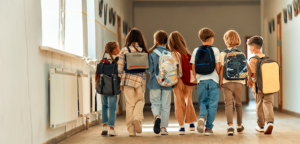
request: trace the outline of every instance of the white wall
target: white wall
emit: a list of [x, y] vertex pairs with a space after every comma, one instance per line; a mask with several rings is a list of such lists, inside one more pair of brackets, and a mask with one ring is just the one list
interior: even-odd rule
[[[293, 13], [293, 19], [288, 21], [286, 24], [282, 18], [282, 46], [283, 78], [283, 109], [295, 112], [300, 114], [300, 104], [299, 106], [300, 96], [299, 98], [300, 88], [299, 90], [300, 84], [296, 81], [300, 80], [298, 62], [299, 64], [299, 58], [300, 48], [299, 50], [300, 41], [298, 40], [300, 36], [300, 16], [294, 18], [294, 10]], [[275, 19], [275, 26], [277, 22], [277, 15], [283, 11], [283, 8], [287, 8], [287, 4], [292, 4], [293, 0], [262, 0], [262, 8], [264, 15], [262, 16], [264, 29], [263, 33], [264, 41], [264, 52], [272, 58], [272, 59], [277, 60], [277, 25], [275, 31], [270, 34], [269, 31], [268, 23], [271, 19]], [[278, 96], [276, 93], [275, 98], [275, 107], [278, 107]]]
[[[215, 32], [216, 36], [214, 46], [218, 47], [221, 51], [226, 48], [223, 40], [223, 36], [226, 31], [232, 29], [236, 30], [240, 35], [242, 42], [240, 49], [245, 52], [245, 36], [260, 35], [260, 5], [259, 1], [253, 1], [241, 2], [237, 1], [233, 2], [211, 2], [202, 0], [204, 1], [184, 2], [134, 2], [134, 26], [142, 31], [147, 42], [148, 49], [153, 46], [153, 35], [156, 30], [164, 30], [168, 33], [175, 31], [179, 31], [184, 37], [191, 52], [192, 52], [194, 48], [200, 46], [202, 44], [198, 37], [198, 31], [204, 27], [209, 27]], [[195, 86], [193, 93], [193, 101], [198, 103], [197, 91]], [[220, 91], [220, 102], [224, 102], [222, 91]], [[149, 90], [146, 93], [146, 102], [149, 102]], [[242, 99], [245, 100], [245, 93]]]
[[[4, 0], [0, 2], [0, 16], [1, 20], [0, 27], [0, 51], [1, 69], [0, 73], [1, 77], [0, 86], [0, 144], [15, 144], [19, 143], [26, 144], [39, 144], [64, 133], [69, 130], [75, 127], [75, 124], [70, 124], [64, 127], [53, 129], [49, 128], [49, 85], [48, 83], [49, 69], [56, 68], [63, 68], [69, 71], [75, 71], [79, 73], [93, 74], [94, 70], [88, 66], [81, 60], [72, 58], [49, 52], [40, 51], [39, 47], [42, 43], [41, 7], [40, 0]], [[120, 13], [127, 13], [123, 15], [130, 23], [132, 16], [125, 8], [116, 10]], [[123, 0], [115, 0], [114, 5], [124, 4]], [[76, 126], [83, 125], [80, 117], [77, 122]], [[94, 116], [89, 120], [95, 120]], [[102, 33], [102, 37], [107, 36]], [[128, 8], [128, 5], [123, 6]], [[106, 3], [108, 0], [104, 0]]]

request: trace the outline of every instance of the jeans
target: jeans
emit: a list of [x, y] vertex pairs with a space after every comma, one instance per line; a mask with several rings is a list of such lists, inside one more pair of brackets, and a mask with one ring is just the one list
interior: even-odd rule
[[159, 116], [161, 117], [162, 123], [161, 127], [167, 127], [169, 122], [170, 107], [171, 99], [171, 92], [173, 91], [169, 90], [155, 89], [150, 89], [150, 95], [151, 109], [154, 116], [154, 117], [158, 115]]
[[[214, 81], [210, 79], [208, 80], [201, 80], [199, 84], [198, 85], [198, 102], [200, 109], [200, 114], [199, 118], [204, 117], [206, 121], [206, 123], [205, 127], [209, 129], [212, 129], [214, 125], [213, 126], [213, 121], [214, 121], [216, 116], [219, 98], [219, 84]], [[207, 114], [207, 118], [206, 116]]]
[[[101, 95], [102, 105], [102, 124], [107, 123], [108, 126], [114, 127], [115, 123], [116, 115], [116, 110], [118, 98], [117, 94], [116, 96], [109, 96]], [[108, 116], [109, 114], [109, 118]]]

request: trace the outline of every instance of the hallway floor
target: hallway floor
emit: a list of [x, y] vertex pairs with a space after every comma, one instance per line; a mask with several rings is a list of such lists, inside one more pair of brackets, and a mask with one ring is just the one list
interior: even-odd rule
[[[245, 128], [244, 134], [239, 134], [235, 133], [234, 136], [227, 136], [226, 129], [227, 128], [224, 107], [224, 105], [219, 105], [216, 119], [214, 123], [215, 127], [213, 128], [214, 134], [213, 136], [205, 136], [201, 134], [196, 131], [186, 131], [186, 135], [179, 135], [178, 132], [179, 126], [176, 118], [174, 114], [174, 108], [172, 107], [170, 115], [169, 127], [167, 128], [169, 132], [169, 136], [163, 136], [154, 134], [153, 129], [153, 123], [154, 119], [151, 111], [150, 106], [145, 106], [144, 113], [145, 118], [142, 124], [143, 126], [143, 133], [139, 134], [135, 137], [129, 137], [126, 129], [125, 120], [125, 114], [117, 117], [116, 124], [116, 130], [119, 135], [115, 137], [104, 136], [100, 136], [102, 127], [100, 125], [92, 127], [73, 136], [59, 143], [60, 144], [118, 144], [135, 144], [139, 143], [146, 144], [160, 143], [158, 144], [168, 143], [175, 144], [180, 143], [184, 144], [193, 143], [204, 143], [221, 144], [226, 143], [233, 144], [237, 144], [241, 143], [246, 144], [278, 144], [283, 143], [285, 144], [300, 143], [300, 118], [285, 114], [275, 111], [275, 122], [273, 132], [271, 135], [266, 135], [259, 133], [255, 131], [256, 123], [255, 103], [251, 102], [248, 106], [244, 106], [243, 120], [243, 124]], [[196, 113], [198, 117], [199, 114], [199, 109], [198, 105], [195, 105]], [[188, 130], [188, 124], [186, 124], [186, 130]]]

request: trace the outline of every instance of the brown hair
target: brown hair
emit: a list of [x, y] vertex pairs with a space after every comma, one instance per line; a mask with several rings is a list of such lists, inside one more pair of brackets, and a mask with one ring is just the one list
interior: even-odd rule
[[241, 40], [239, 34], [234, 30], [231, 30], [227, 31], [224, 35], [224, 40], [225, 44], [229, 47], [235, 47], [240, 45], [241, 44]]
[[112, 54], [113, 51], [116, 47], [117, 49], [118, 42], [114, 41], [110, 41], [112, 42], [108, 42], [105, 46], [105, 51], [103, 55], [103, 59], [105, 54], [105, 53], [109, 54], [112, 60], [116, 63], [118, 63], [113, 59]]
[[212, 37], [214, 38], [215, 36], [215, 34], [211, 29], [207, 28], [202, 28], [199, 32], [199, 38], [200, 38], [202, 42], [207, 42], [208, 39]]
[[255, 46], [259, 49], [262, 47], [263, 43], [263, 38], [259, 36], [254, 36], [252, 37], [248, 40], [247, 45], [253, 45], [251, 44], [257, 45]]
[[175, 52], [175, 50], [177, 50], [181, 52], [186, 56], [188, 56], [188, 54], [191, 54], [188, 49], [185, 41], [183, 37], [178, 31], [176, 31], [172, 32], [169, 36], [168, 43], [169, 48], [171, 52]]
[[[148, 50], [147, 50], [144, 38], [140, 30], [139, 30], [135, 28], [131, 29], [129, 33], [127, 35], [125, 41], [125, 45], [124, 45], [125, 47], [129, 46], [134, 43], [138, 43], [141, 48], [143, 48], [144, 52], [147, 53], [148, 53]], [[132, 46], [138, 51], [136, 47], [135, 46], [135, 45]]]
[[[161, 45], [166, 44], [167, 44], [168, 38], [168, 36], [166, 32], [162, 30], [158, 30], [160, 31], [155, 32], [154, 37], [155, 39], [158, 43], [157, 43], [150, 49], [148, 53], [150, 54], [157, 46], [159, 44]], [[168, 46], [166, 45], [167, 50], [168, 48]]]

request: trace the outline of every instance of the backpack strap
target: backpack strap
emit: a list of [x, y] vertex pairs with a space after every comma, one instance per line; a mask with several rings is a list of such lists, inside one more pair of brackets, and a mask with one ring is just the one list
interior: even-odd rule
[[152, 51], [158, 55], [158, 56], [162, 56], [162, 54], [159, 50], [155, 49]]
[[229, 52], [231, 51], [227, 49], [225, 49], [220, 52], [230, 53]]
[[127, 48], [127, 49], [130, 54], [131, 52], [131, 51], [128, 45]]

